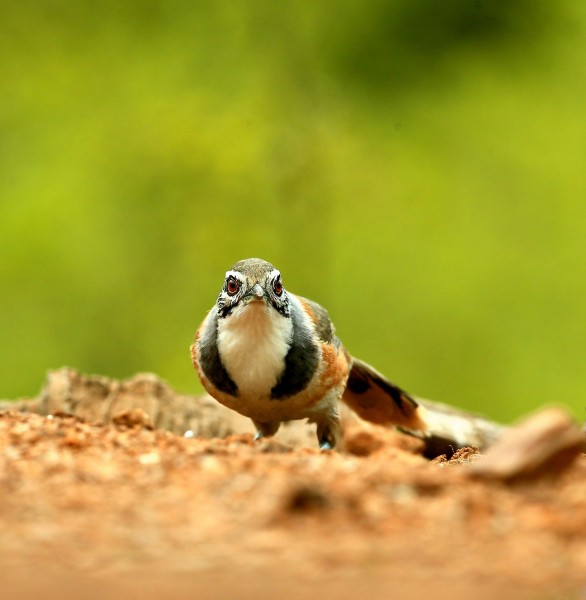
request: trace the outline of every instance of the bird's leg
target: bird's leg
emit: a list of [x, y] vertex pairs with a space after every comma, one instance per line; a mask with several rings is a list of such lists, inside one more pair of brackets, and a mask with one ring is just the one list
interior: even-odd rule
[[261, 422], [253, 420], [255, 426], [257, 431], [255, 438], [255, 442], [256, 441], [264, 437], [270, 437], [274, 435], [278, 430], [281, 424], [279, 421], [265, 422]]
[[317, 424], [317, 436], [320, 449], [325, 450], [333, 450], [338, 446], [341, 435], [341, 427], [337, 409], [321, 415], [314, 420]]

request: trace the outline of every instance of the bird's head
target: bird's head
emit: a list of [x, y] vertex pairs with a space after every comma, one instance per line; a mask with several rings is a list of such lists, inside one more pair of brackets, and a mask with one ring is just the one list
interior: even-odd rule
[[271, 264], [261, 259], [255, 258], [250, 258], [238, 262], [227, 271], [222, 289], [217, 300], [218, 314], [222, 319], [245, 310], [252, 305], [263, 306], [269, 309], [273, 309], [283, 316], [289, 317], [289, 303], [287, 295], [282, 283], [280, 271]]

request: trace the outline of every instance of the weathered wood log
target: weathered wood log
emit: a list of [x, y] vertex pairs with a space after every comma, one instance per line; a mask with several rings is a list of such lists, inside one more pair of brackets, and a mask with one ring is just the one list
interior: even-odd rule
[[517, 426], [509, 429], [502, 436], [487, 452], [485, 456], [469, 467], [469, 473], [472, 477], [505, 481], [528, 480], [544, 477], [557, 477], [574, 462], [584, 449], [584, 434], [565, 409], [558, 408], [547, 408], [527, 418]]

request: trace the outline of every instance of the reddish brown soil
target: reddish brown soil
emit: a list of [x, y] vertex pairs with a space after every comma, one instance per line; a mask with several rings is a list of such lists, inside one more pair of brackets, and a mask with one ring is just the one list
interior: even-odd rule
[[305, 424], [295, 424], [273, 439], [254, 444], [250, 433], [233, 434], [224, 439], [186, 438], [167, 431], [147, 429], [140, 413], [116, 417], [117, 424], [95, 425], [71, 416], [46, 416], [13, 412], [0, 413], [0, 565], [1, 598], [141, 598], [412, 598], [586, 598], [586, 458], [580, 455], [565, 471], [514, 484], [477, 479], [468, 473], [479, 456], [474, 450], [462, 450], [450, 461], [429, 462], [417, 454], [418, 442], [397, 433], [348, 422], [343, 452], [318, 452]]

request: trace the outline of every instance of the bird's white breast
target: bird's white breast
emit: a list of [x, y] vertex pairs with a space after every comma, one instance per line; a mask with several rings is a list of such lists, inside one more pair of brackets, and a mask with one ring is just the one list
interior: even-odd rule
[[284, 369], [285, 359], [291, 343], [293, 328], [290, 318], [284, 317], [261, 301], [254, 301], [236, 310], [228, 317], [220, 320], [218, 324], [218, 348], [222, 363], [237, 387], [240, 398], [268, 398]]

